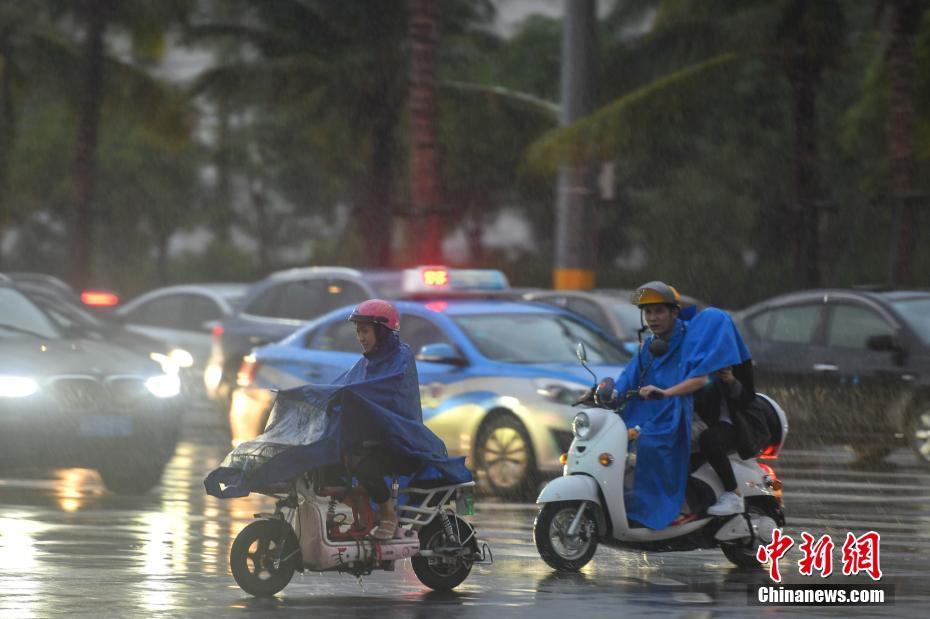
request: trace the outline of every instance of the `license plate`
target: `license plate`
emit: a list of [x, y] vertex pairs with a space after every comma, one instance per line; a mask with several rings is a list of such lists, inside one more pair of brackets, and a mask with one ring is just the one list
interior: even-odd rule
[[83, 437], [105, 438], [130, 436], [133, 431], [133, 421], [131, 418], [115, 416], [103, 416], [97, 415], [84, 417], [80, 418], [79, 434]]

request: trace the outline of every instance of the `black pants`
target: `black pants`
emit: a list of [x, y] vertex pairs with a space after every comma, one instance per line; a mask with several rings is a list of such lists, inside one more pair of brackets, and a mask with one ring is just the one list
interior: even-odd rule
[[729, 460], [728, 454], [736, 449], [736, 432], [732, 424], [723, 422], [716, 422], [702, 432], [698, 439], [701, 452], [720, 478], [726, 491], [735, 491], [737, 486], [732, 467]]
[[353, 449], [348, 457], [350, 471], [355, 476], [374, 502], [379, 504], [384, 503], [390, 498], [390, 490], [384, 480], [384, 476], [408, 474], [415, 472], [418, 467], [418, 461], [389, 451], [381, 447], [370, 447]]

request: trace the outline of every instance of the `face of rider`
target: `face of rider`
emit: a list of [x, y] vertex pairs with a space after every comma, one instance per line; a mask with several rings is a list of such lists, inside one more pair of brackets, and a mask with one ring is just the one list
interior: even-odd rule
[[364, 353], [370, 353], [377, 347], [377, 339], [376, 328], [374, 324], [370, 323], [356, 322], [356, 332], [358, 340], [362, 348]]
[[664, 304], [651, 304], [643, 307], [644, 319], [651, 332], [657, 337], [665, 339], [672, 333], [679, 313], [679, 308]]

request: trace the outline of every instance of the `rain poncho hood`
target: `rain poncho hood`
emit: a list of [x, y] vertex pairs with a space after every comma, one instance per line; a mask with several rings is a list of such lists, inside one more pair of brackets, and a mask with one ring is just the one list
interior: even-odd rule
[[278, 393], [265, 432], [255, 439], [238, 445], [204, 481], [207, 493], [222, 498], [239, 497], [287, 480], [316, 467], [339, 463], [344, 450], [376, 442], [392, 452], [418, 460], [422, 464], [413, 479], [420, 481], [430, 480], [450, 484], [471, 481], [471, 475], [464, 465], [464, 458], [449, 458], [444, 442], [423, 424], [416, 365], [410, 348], [399, 340], [396, 334], [391, 334], [374, 352], [367, 354], [330, 385], [310, 384]]
[[[627, 517], [652, 529], [663, 529], [676, 518], [684, 501], [690, 452], [692, 406], [691, 395], [657, 400], [631, 399], [621, 413], [628, 428], [640, 426], [641, 432], [636, 445], [637, 456], [632, 489], [624, 494]], [[686, 379], [709, 374], [728, 366], [736, 365], [750, 358], [749, 352], [731, 319], [724, 311], [708, 307], [688, 322], [678, 320], [668, 341], [669, 347], [665, 354], [654, 359], [648, 349], [654, 336], [647, 338], [640, 350], [617, 380], [616, 388], [620, 393], [648, 385], [667, 389]]]

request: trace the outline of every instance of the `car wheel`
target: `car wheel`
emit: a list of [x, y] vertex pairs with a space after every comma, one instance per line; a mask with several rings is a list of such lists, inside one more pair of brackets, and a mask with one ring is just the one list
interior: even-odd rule
[[160, 482], [165, 463], [155, 465], [112, 467], [103, 467], [98, 470], [104, 484], [108, 490], [117, 494], [134, 495], [145, 494]]
[[905, 436], [921, 463], [930, 467], [930, 402], [921, 401], [915, 411], [908, 418], [905, 429]]
[[511, 415], [506, 414], [495, 416], [484, 424], [479, 432], [476, 447], [476, 461], [478, 470], [492, 493], [503, 498], [524, 499], [535, 489], [535, 482], [537, 475], [536, 464], [531, 440], [522, 423]]

